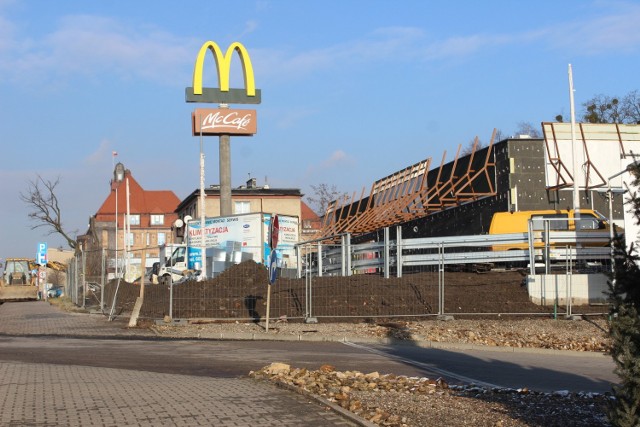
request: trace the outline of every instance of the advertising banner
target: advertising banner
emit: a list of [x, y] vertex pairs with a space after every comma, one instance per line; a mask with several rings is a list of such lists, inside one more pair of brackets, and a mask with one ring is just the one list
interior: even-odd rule
[[[200, 249], [204, 238], [204, 245], [207, 249], [207, 258], [211, 257], [213, 261], [238, 263], [250, 259], [258, 263], [266, 264], [271, 252], [269, 245], [269, 231], [271, 224], [271, 214], [255, 213], [223, 217], [207, 218], [205, 222], [204, 233], [202, 232], [199, 220], [191, 221], [187, 224], [187, 231], [189, 250], [189, 262], [190, 266], [197, 262], [201, 262]], [[279, 216], [279, 230], [278, 249], [279, 259], [284, 257], [289, 260], [294, 256], [294, 246], [298, 241], [298, 217]]]

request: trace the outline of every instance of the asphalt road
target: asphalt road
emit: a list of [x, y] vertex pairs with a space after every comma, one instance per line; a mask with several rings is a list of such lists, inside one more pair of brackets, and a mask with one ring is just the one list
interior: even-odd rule
[[613, 373], [613, 363], [609, 357], [601, 354], [566, 352], [513, 352], [482, 350], [461, 350], [424, 348], [407, 345], [392, 346], [349, 344], [333, 342], [225, 341], [79, 337], [69, 338], [39, 336], [33, 337], [4, 335], [0, 337], [0, 360], [7, 361], [124, 369], [162, 373], [223, 378], [242, 377], [273, 362], [284, 362], [296, 367], [315, 369], [326, 363], [333, 365], [339, 370], [353, 370], [435, 378], [444, 377], [451, 383], [473, 383], [489, 386], [516, 388], [526, 387], [532, 390], [549, 391], [561, 390], [595, 392], [609, 391], [617, 378]]
[[453, 383], [472, 383], [488, 387], [501, 387], [517, 389], [525, 387], [531, 390], [550, 392], [564, 390], [575, 392], [596, 392], [600, 393], [611, 391], [612, 385], [619, 380], [613, 371], [615, 366], [610, 356], [598, 353], [584, 352], [537, 351], [529, 349], [522, 351], [509, 351], [504, 349], [460, 350], [425, 348], [407, 345], [403, 346], [360, 345], [352, 344], [352, 346], [404, 363], [439, 374]]

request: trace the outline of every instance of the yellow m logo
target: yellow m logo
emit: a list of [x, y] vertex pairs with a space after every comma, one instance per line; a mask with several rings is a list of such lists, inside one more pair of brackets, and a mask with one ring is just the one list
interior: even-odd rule
[[202, 95], [203, 91], [203, 87], [202, 83], [204, 60], [207, 50], [211, 50], [215, 59], [219, 81], [219, 90], [222, 92], [229, 92], [229, 79], [231, 63], [231, 59], [234, 51], [238, 52], [243, 68], [246, 92], [246, 95], [252, 97], [256, 95], [255, 83], [253, 69], [249, 55], [246, 49], [241, 43], [237, 42], [232, 43], [224, 55], [216, 43], [212, 41], [207, 41], [202, 46], [198, 54], [194, 68], [193, 81], [193, 95]]

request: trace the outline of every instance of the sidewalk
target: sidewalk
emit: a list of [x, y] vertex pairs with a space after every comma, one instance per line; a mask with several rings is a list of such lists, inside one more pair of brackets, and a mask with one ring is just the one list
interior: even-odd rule
[[[342, 426], [371, 425], [334, 405], [276, 387], [270, 384], [243, 378], [209, 378], [118, 369], [46, 364], [30, 364], [12, 360], [0, 360], [0, 425], [92, 426], [123, 426], [127, 425], [148, 426]], [[132, 337], [155, 336], [154, 332], [140, 328], [128, 328], [128, 319], [122, 318], [109, 322], [104, 316], [63, 312], [48, 303], [38, 301], [0, 304], [0, 341], [10, 341], [13, 336], [111, 337]]]

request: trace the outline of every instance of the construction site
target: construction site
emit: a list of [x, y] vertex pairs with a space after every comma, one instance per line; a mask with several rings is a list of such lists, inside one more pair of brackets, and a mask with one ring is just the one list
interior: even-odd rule
[[[631, 231], [635, 221], [624, 210], [624, 194], [631, 179], [629, 175], [620, 176], [635, 159], [633, 153], [640, 153], [640, 125], [578, 123], [575, 138], [568, 123], [544, 123], [542, 125], [543, 138], [532, 138], [527, 135], [509, 138], [496, 142], [494, 131], [487, 146], [481, 146], [477, 137], [469, 153], [462, 153], [462, 146], [458, 147], [453, 160], [447, 161], [447, 152], [443, 154], [439, 164], [428, 158], [374, 182], [368, 194], [363, 190], [358, 198], [355, 192], [351, 197], [333, 201], [328, 208], [319, 238], [328, 239], [348, 232], [358, 241], [371, 240], [382, 228], [400, 226], [403, 237], [428, 237], [487, 234], [494, 213], [533, 210], [572, 209], [573, 188], [578, 187], [580, 208], [598, 211], [619, 227]], [[575, 168], [572, 149], [577, 146]]]

